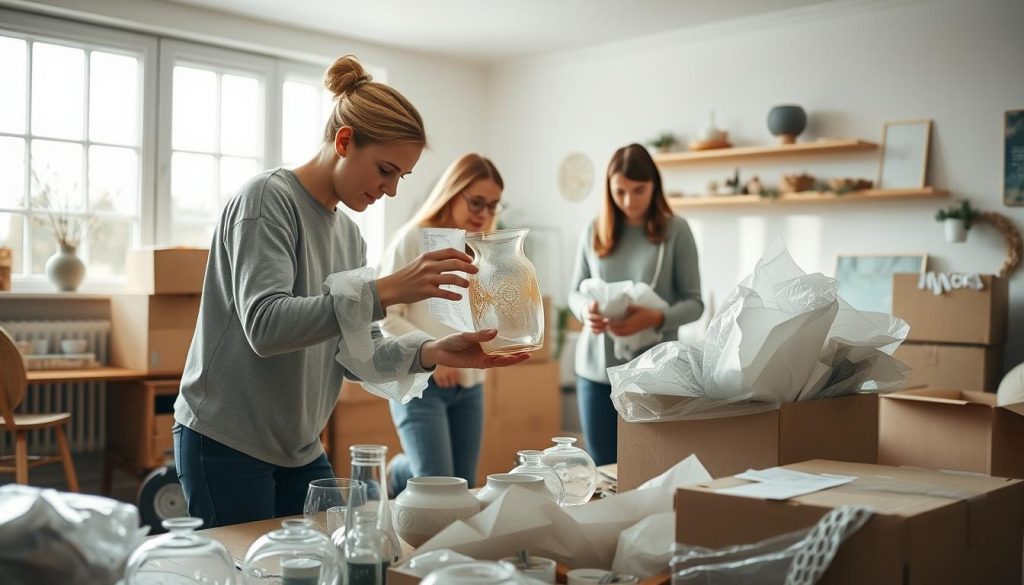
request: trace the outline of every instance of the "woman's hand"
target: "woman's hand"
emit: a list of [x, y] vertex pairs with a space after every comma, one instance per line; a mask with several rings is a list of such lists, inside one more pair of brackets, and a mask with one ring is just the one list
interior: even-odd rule
[[386, 307], [397, 304], [409, 304], [433, 297], [456, 301], [462, 298], [460, 294], [440, 289], [441, 285], [453, 285], [465, 288], [469, 286], [468, 280], [451, 272], [457, 271], [472, 274], [478, 273], [478, 268], [472, 265], [472, 259], [466, 254], [451, 248], [424, 253], [402, 269], [377, 280], [377, 287], [382, 307]]
[[442, 365], [438, 365], [436, 368], [432, 377], [436, 385], [442, 388], [453, 388], [459, 384], [459, 368], [450, 367]]
[[598, 335], [604, 332], [608, 326], [609, 320], [600, 313], [598, 309], [598, 304], [596, 301], [592, 301], [589, 306], [586, 318], [586, 324], [594, 335]]
[[664, 321], [664, 314], [662, 311], [634, 305], [630, 305], [627, 309], [626, 315], [620, 320], [609, 322], [607, 327], [608, 331], [615, 335], [622, 337], [629, 336], [644, 330], [653, 328], [656, 329], [661, 327]]
[[420, 364], [427, 369], [437, 366], [447, 366], [453, 368], [487, 368], [508, 366], [527, 360], [530, 354], [521, 353], [499, 356], [485, 355], [479, 343], [493, 339], [498, 334], [495, 329], [474, 332], [453, 334], [437, 340], [428, 341], [421, 346], [420, 355]]

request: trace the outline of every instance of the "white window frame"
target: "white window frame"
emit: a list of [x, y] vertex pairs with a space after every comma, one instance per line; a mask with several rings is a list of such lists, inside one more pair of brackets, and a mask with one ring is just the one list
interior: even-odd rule
[[[0, 34], [35, 41], [75, 47], [88, 51], [93, 50], [131, 55], [140, 59], [139, 94], [141, 98], [139, 111], [137, 147], [139, 154], [138, 199], [137, 203], [138, 221], [133, 229], [131, 246], [145, 244], [154, 216], [155, 139], [157, 100], [157, 62], [158, 46], [156, 37], [0, 8]], [[23, 136], [26, 140], [26, 157], [30, 156], [31, 141], [35, 138], [51, 140], [44, 136], [34, 137], [31, 126], [31, 86], [32, 64], [30, 51], [27, 57], [26, 127], [24, 134], [2, 134], [6, 136]], [[17, 274], [12, 278], [17, 290], [27, 292], [53, 291], [45, 276]], [[123, 288], [125, 277], [97, 278], [86, 278], [83, 290], [106, 290]], [[23, 251], [31, 248], [31, 229], [43, 229], [27, 225], [24, 232]], [[84, 127], [82, 140], [66, 141], [83, 144], [86, 149], [95, 142], [89, 141], [88, 128]], [[30, 157], [26, 162], [25, 189], [31, 191]], [[25, 214], [25, 222], [31, 224], [31, 215]]]

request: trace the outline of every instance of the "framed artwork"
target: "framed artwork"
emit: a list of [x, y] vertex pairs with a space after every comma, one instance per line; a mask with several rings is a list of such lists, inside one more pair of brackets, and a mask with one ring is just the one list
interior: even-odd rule
[[886, 122], [883, 131], [882, 149], [878, 180], [878, 189], [912, 189], [926, 187], [926, 181], [931, 129], [931, 120], [907, 120], [909, 121]]
[[892, 314], [892, 275], [898, 273], [924, 273], [927, 268], [927, 253], [907, 253], [905, 254], [865, 254], [837, 255], [835, 274], [838, 284], [839, 295], [852, 306], [859, 310]]
[[1004, 204], [1008, 206], [1024, 206], [1024, 110], [1005, 111], [1004, 134], [1004, 160], [1003, 195]]

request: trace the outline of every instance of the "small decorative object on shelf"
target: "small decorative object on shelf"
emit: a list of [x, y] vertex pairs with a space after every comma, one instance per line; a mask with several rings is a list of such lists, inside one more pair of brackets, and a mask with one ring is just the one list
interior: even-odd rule
[[690, 150], [696, 151], [723, 148], [727, 148], [732, 146], [728, 139], [728, 132], [717, 127], [715, 121], [714, 110], [709, 113], [709, 124], [698, 134], [698, 140], [692, 141], [689, 145]]
[[656, 149], [657, 152], [664, 153], [671, 152], [677, 143], [676, 137], [671, 132], [663, 132], [653, 139], [649, 140], [646, 144]]
[[0, 247], [0, 291], [7, 291], [11, 290], [12, 265], [13, 265], [12, 254], [12, 248]]
[[873, 181], [865, 179], [846, 178], [840, 178], [830, 179], [828, 182], [829, 189], [837, 195], [843, 195], [850, 192], [855, 191], [867, 190], [873, 187]]
[[941, 210], [935, 215], [936, 220], [944, 223], [947, 242], [960, 243], [966, 241], [968, 230], [976, 223], [988, 223], [997, 229], [1005, 238], [1008, 246], [1007, 256], [998, 274], [1001, 277], [1009, 277], [1020, 264], [1024, 249], [1024, 241], [1019, 230], [1008, 216], [994, 212], [980, 211], [972, 207], [965, 199], [960, 205]]
[[977, 219], [979, 212], [970, 205], [969, 201], [963, 200], [959, 206], [955, 206], [939, 210], [935, 217], [936, 220], [944, 223], [946, 240], [951, 243], [961, 243], [966, 241], [967, 233], [975, 219]]
[[[88, 210], [83, 212], [77, 211], [70, 200], [71, 196], [68, 190], [53, 186], [45, 179], [33, 173], [33, 181], [39, 189], [39, 194], [34, 198], [33, 205], [41, 209], [46, 215], [34, 216], [34, 220], [50, 230], [57, 243], [57, 252], [46, 261], [45, 268], [48, 278], [61, 292], [74, 292], [85, 278], [86, 268], [84, 263], [77, 255], [77, 249], [88, 228], [94, 221], [94, 211]], [[102, 204], [102, 201], [92, 204], [94, 209]]]
[[807, 121], [807, 116], [803, 108], [797, 105], [781, 105], [772, 108], [768, 115], [767, 123], [771, 133], [779, 138], [781, 144], [794, 144], [798, 135], [802, 133], [806, 127]]
[[743, 189], [744, 193], [754, 195], [761, 195], [764, 190], [764, 187], [760, 180], [758, 176], [755, 175], [750, 179], [746, 182]]
[[806, 173], [802, 173], [797, 175], [783, 175], [780, 181], [779, 190], [783, 193], [797, 193], [811, 190], [815, 184], [815, 176]]
[[732, 177], [728, 178], [724, 181], [725, 187], [725, 194], [732, 195], [741, 193], [739, 168], [736, 168]]

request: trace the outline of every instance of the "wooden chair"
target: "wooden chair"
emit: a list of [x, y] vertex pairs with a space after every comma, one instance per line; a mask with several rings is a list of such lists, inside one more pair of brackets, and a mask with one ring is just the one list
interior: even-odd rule
[[[0, 328], [0, 428], [15, 435], [15, 456], [0, 456], [0, 472], [15, 472], [16, 483], [28, 484], [28, 471], [31, 467], [58, 462], [62, 463], [70, 491], [78, 493], [79, 487], [63, 426], [71, 419], [70, 413], [39, 414], [15, 414], [14, 411], [25, 397], [28, 387], [24, 362], [12, 339], [7, 332]], [[49, 428], [54, 428], [60, 454], [49, 456], [29, 456], [27, 449], [27, 432]], [[8, 463], [13, 459], [14, 465]]]

